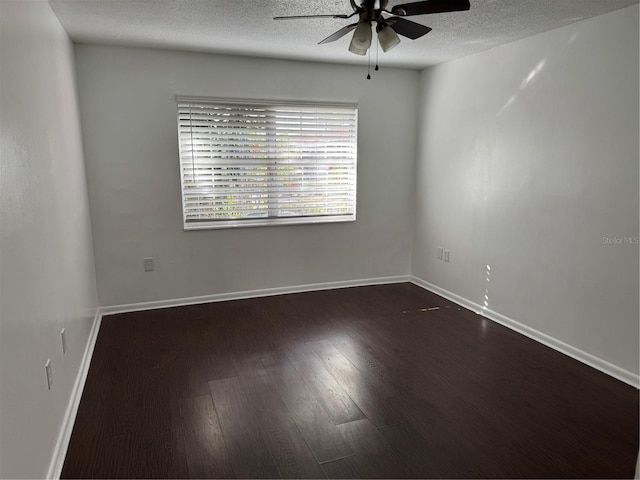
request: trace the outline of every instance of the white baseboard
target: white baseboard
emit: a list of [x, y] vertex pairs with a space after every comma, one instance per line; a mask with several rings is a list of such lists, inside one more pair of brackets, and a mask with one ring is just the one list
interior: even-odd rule
[[54, 451], [47, 475], [47, 479], [59, 479], [61, 474], [70, 440], [78, 409], [89, 368], [102, 318], [102, 313], [99, 307], [95, 314], [92, 327], [90, 332], [77, 375], [58, 436]]
[[411, 282], [411, 275], [403, 275], [399, 276], [381, 277], [373, 278], [319, 283], [244, 291], [208, 295], [175, 299], [129, 304], [102, 307], [101, 311], [103, 315], [122, 313], [197, 304], [241, 299], [262, 297], [286, 294], [325, 290], [352, 287]]
[[598, 370], [636, 388], [640, 388], [640, 376], [626, 370], [537, 330], [523, 324], [492, 310], [484, 308], [480, 305], [417, 277], [411, 276], [412, 283], [447, 299], [461, 306], [526, 336]]

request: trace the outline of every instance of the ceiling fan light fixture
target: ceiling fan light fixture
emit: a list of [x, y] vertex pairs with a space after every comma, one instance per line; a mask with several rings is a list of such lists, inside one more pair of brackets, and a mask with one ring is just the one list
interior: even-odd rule
[[349, 51], [355, 54], [361, 55], [365, 55], [368, 49], [370, 48], [372, 40], [372, 30], [371, 26], [368, 22], [364, 21], [359, 23], [354, 32], [354, 34], [349, 47]]
[[369, 49], [361, 49], [356, 47], [352, 45], [350, 45], [348, 50], [352, 53], [363, 56], [365, 56], [368, 50]]
[[394, 30], [388, 25], [384, 25], [378, 32], [378, 38], [380, 45], [384, 52], [389, 51], [400, 43], [400, 39]]

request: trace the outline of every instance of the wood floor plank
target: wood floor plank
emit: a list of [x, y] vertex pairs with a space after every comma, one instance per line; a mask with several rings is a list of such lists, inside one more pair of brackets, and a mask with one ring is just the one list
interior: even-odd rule
[[[435, 404], [422, 398], [406, 395], [401, 397], [394, 397], [390, 399], [405, 419], [406, 423], [414, 428], [430, 443], [437, 446], [436, 450], [431, 450], [435, 457], [439, 454], [439, 461], [447, 465], [446, 471], [456, 471], [454, 476], [480, 478], [495, 478], [494, 469], [485, 470], [485, 460], [491, 468], [489, 452], [496, 450], [495, 443], [503, 440], [498, 436], [492, 437], [490, 431], [482, 430], [482, 426], [485, 422], [482, 418], [470, 416], [467, 410], [459, 412], [464, 417], [458, 418], [454, 415], [444, 406]], [[472, 423], [466, 425], [461, 422], [471, 419]]]
[[397, 457], [405, 467], [408, 477], [415, 478], [477, 478], [472, 465], [456, 450], [449, 450], [438, 445], [437, 439], [427, 440], [415, 429], [407, 423], [401, 423], [394, 426], [379, 428], [379, 432], [386, 440], [388, 445], [395, 452]]
[[270, 454], [254, 417], [253, 410], [243, 390], [241, 382], [237, 376], [208, 382], [214, 406], [216, 410], [233, 470], [236, 476], [240, 478], [275, 478], [280, 475]]
[[223, 435], [210, 394], [196, 397], [184, 398], [179, 401], [180, 420], [178, 427], [183, 438], [185, 454], [190, 478], [234, 478], [234, 473], [231, 465]]
[[327, 369], [365, 415], [370, 422], [377, 427], [397, 424], [400, 420], [400, 416], [389, 404], [386, 400], [385, 389], [379, 387], [377, 382], [373, 382], [368, 374], [361, 372], [350, 362], [327, 340], [307, 343]]
[[147, 462], [141, 457], [141, 453], [132, 432], [117, 436], [101, 439], [99, 445], [93, 444], [85, 444], [88, 451], [84, 454], [75, 454], [72, 459], [67, 458], [60, 478], [96, 479], [107, 478], [117, 479], [122, 478], [150, 478], [146, 471]]
[[217, 340], [211, 340], [207, 332], [197, 327], [190, 329], [189, 342], [180, 346], [189, 353], [185, 357], [186, 362], [184, 366], [187, 375], [188, 387], [188, 396], [192, 397], [205, 395], [209, 395], [209, 389], [208, 382], [214, 380], [236, 376], [238, 374], [234, 369], [234, 365], [229, 353], [225, 348], [221, 348], [221, 342]]
[[324, 474], [319, 464], [310, 449], [278, 392], [270, 382], [264, 372], [248, 377], [243, 377], [242, 382], [255, 407], [258, 424], [263, 437], [282, 478], [322, 478]]
[[[376, 478], [384, 478], [382, 477], [376, 477], [374, 472], [369, 468], [356, 461], [356, 456], [354, 455], [349, 457], [327, 462], [322, 464], [322, 468], [327, 478], [334, 479], [353, 479]], [[398, 478], [394, 476], [393, 478]]]
[[359, 472], [358, 478], [404, 478], [408, 475], [405, 466], [399, 460], [394, 451], [390, 448], [385, 439], [380, 433], [366, 418], [337, 426], [341, 433], [356, 454], [356, 456], [345, 459], [345, 463], [352, 463], [350, 469]]
[[293, 344], [286, 351], [286, 355], [299, 373], [316, 399], [336, 425], [364, 418], [363, 413], [332, 375], [327, 370], [322, 362], [307, 344]]
[[147, 472], [150, 478], [188, 478], [188, 469], [185, 457], [180, 442], [179, 433], [174, 426], [177, 414], [171, 403], [170, 399], [164, 398], [154, 394], [151, 398], [145, 399], [145, 406], [141, 413], [142, 420], [144, 427], [134, 431], [135, 435], [130, 438], [145, 452], [139, 454], [140, 462], [144, 467], [142, 471]]
[[[338, 349], [340, 353], [352, 363], [363, 375], [368, 377], [370, 383], [374, 385], [376, 390], [386, 397], [393, 396], [395, 393], [392, 377], [387, 368], [367, 349], [361, 344], [356, 341], [351, 336], [347, 335], [334, 339], [331, 343]], [[354, 327], [350, 327], [348, 331], [355, 332]]]
[[321, 463], [345, 457], [353, 454], [352, 450], [342, 438], [333, 422], [311, 392], [293, 365], [283, 353], [274, 353], [266, 356], [263, 360], [267, 380], [275, 386], [297, 426], [310, 447], [317, 461]]

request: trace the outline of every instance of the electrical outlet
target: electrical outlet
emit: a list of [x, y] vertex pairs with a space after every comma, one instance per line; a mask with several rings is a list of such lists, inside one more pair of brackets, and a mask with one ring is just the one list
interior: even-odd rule
[[62, 351], [63, 355], [66, 354], [67, 345], [66, 344], [66, 333], [65, 328], [63, 328], [60, 333], [61, 335]]
[[447, 263], [449, 263], [450, 259], [450, 251], [448, 250], [444, 250], [444, 261]]
[[52, 360], [48, 359], [45, 364], [45, 369], [46, 373], [48, 390], [51, 390], [52, 384], [52, 378], [51, 361]]
[[147, 272], [154, 271], [154, 258], [152, 257], [146, 257], [148, 258], [144, 258], [143, 265], [144, 263], [144, 271]]
[[438, 260], [442, 260], [443, 258], [443, 247], [438, 247], [437, 250], [437, 256]]

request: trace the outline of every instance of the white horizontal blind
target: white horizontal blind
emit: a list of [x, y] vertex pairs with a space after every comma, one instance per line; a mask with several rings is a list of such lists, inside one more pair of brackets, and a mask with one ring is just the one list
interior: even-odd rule
[[210, 228], [297, 223], [347, 221], [356, 220], [357, 106], [249, 102], [178, 97], [178, 118], [184, 225], [185, 229]]

